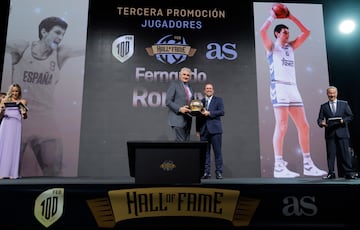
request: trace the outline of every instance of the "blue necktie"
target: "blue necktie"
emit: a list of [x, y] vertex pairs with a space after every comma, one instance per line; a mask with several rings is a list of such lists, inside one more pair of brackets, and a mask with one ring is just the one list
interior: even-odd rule
[[331, 109], [334, 116], [336, 112], [335, 106], [335, 102], [331, 102], [330, 105], [331, 103]]

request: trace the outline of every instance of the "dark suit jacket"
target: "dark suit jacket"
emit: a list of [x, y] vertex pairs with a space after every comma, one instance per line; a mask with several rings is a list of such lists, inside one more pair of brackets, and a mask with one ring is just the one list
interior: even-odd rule
[[[172, 81], [169, 86], [167, 91], [165, 103], [168, 108], [169, 108], [168, 113], [168, 122], [169, 126], [181, 127], [185, 127], [185, 125], [192, 122], [192, 117], [189, 115], [180, 113], [179, 111], [180, 107], [184, 106], [185, 105], [189, 105], [184, 86], [183, 82], [180, 80], [176, 80], [178, 81]], [[194, 94], [193, 90], [190, 85], [189, 83], [188, 85], [190, 90], [192, 94], [191, 100], [195, 99], [194, 98], [193, 94]]]
[[[348, 101], [341, 100], [337, 100], [336, 107], [336, 112], [334, 116], [333, 113], [332, 113], [329, 102], [323, 103], [320, 107], [320, 109], [317, 121], [318, 124], [321, 128], [321, 123], [324, 119], [327, 121], [328, 127], [325, 127], [325, 137], [326, 139], [335, 137], [336, 136], [340, 138], [350, 138], [350, 136], [348, 128], [348, 124], [353, 118], [353, 114], [347, 102]], [[333, 121], [329, 120], [329, 118], [333, 118], [335, 117], [340, 117], [343, 119], [344, 123], [342, 124], [338, 121]]]
[[[221, 133], [223, 132], [221, 120], [221, 116], [224, 116], [225, 112], [224, 111], [224, 106], [223, 99], [214, 95], [211, 100], [209, 106], [208, 111], [210, 112], [210, 116], [201, 116], [201, 115], [196, 117], [196, 131], [201, 133], [199, 134], [203, 134], [206, 128], [210, 134], [216, 134]], [[202, 101], [203, 105], [205, 105], [205, 98], [204, 98], [200, 101]]]

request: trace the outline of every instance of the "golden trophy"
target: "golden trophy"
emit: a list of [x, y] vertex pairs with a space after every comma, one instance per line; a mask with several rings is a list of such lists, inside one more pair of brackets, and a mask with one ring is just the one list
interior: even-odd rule
[[193, 116], [197, 116], [201, 115], [201, 111], [202, 111], [204, 107], [202, 101], [200, 100], [194, 99], [196, 100], [192, 100], [189, 106], [190, 110], [192, 111], [189, 113]]

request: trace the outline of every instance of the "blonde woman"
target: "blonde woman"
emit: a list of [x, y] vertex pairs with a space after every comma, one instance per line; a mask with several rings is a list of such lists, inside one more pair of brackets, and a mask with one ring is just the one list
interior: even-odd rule
[[0, 178], [7, 178], [14, 179], [19, 178], [20, 147], [21, 143], [21, 134], [22, 120], [27, 118], [27, 101], [21, 97], [21, 89], [20, 85], [16, 84], [11, 84], [6, 96], [1, 102], [1, 114], [3, 118], [0, 127]]

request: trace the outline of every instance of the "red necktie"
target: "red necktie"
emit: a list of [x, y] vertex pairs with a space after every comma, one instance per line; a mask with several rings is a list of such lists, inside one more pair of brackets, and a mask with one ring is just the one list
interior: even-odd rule
[[188, 102], [189, 104], [191, 99], [190, 94], [190, 90], [187, 85], [184, 84], [184, 87]]

